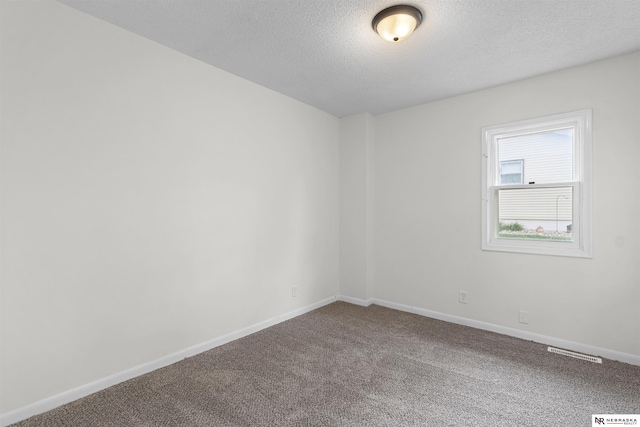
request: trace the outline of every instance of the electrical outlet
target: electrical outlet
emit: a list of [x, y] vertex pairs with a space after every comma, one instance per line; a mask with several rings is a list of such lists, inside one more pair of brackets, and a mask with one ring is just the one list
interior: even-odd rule
[[291, 293], [292, 297], [297, 297], [297, 294], [298, 290], [297, 286], [293, 286], [291, 289]]
[[459, 291], [459, 302], [465, 304], [467, 303], [467, 292], [465, 291]]
[[519, 322], [524, 324], [528, 324], [528, 312], [520, 310], [519, 313]]

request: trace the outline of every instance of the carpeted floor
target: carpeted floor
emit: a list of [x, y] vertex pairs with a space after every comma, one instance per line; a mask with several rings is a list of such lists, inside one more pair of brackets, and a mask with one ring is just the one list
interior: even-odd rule
[[640, 414], [640, 367], [604, 359], [602, 365], [546, 352], [548, 346], [376, 306], [365, 308], [341, 302], [337, 302], [312, 312], [159, 370], [123, 383], [17, 424], [22, 427], [34, 426], [419, 426], [591, 426], [591, 414]]

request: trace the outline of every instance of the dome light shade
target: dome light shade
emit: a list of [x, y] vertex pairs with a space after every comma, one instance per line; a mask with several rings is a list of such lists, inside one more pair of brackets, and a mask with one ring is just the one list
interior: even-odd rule
[[420, 24], [422, 20], [422, 14], [416, 7], [405, 5], [398, 5], [383, 10], [374, 17], [372, 24], [374, 30], [385, 40], [392, 42], [401, 41], [409, 37]]

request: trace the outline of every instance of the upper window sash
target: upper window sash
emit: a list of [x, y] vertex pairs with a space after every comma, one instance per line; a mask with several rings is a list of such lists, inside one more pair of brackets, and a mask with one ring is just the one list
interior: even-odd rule
[[499, 138], [506, 138], [569, 128], [574, 128], [573, 157], [573, 181], [584, 181], [584, 173], [581, 166], [590, 164], [591, 159], [586, 159], [582, 147], [576, 141], [581, 140], [585, 144], [591, 144], [590, 136], [591, 128], [591, 110], [582, 110], [574, 112], [566, 113], [550, 116], [545, 119], [530, 119], [507, 124], [487, 127], [483, 129], [484, 137], [483, 155], [487, 160], [496, 155], [495, 161], [490, 162], [492, 167], [491, 174], [486, 176], [491, 179], [489, 186], [499, 182], [499, 165], [497, 161], [497, 146]]

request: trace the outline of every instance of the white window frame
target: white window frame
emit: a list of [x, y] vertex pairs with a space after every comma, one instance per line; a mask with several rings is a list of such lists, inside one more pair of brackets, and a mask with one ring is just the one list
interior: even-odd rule
[[[592, 255], [592, 109], [582, 110], [487, 127], [483, 128], [482, 172], [483, 176], [482, 197], [482, 250], [590, 258]], [[572, 242], [545, 240], [498, 238], [498, 191], [502, 189], [529, 188], [552, 188], [555, 187], [573, 187]], [[499, 139], [503, 138], [566, 128], [572, 128], [574, 132], [573, 149], [573, 182], [543, 184], [499, 185], [499, 166], [497, 145]]]

